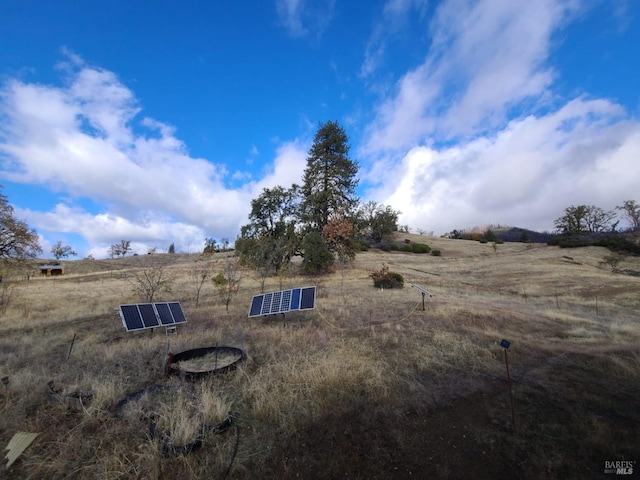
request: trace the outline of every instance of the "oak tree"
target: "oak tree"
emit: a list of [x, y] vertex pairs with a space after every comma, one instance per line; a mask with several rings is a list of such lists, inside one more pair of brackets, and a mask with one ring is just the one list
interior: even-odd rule
[[617, 210], [621, 210], [629, 225], [629, 229], [632, 231], [640, 231], [640, 205], [634, 200], [625, 200], [622, 205], [616, 207]]
[[573, 206], [573, 205], [566, 208], [563, 216], [556, 219], [554, 224], [558, 233], [568, 235], [584, 233], [590, 233], [603, 232], [609, 228], [611, 220], [615, 217], [615, 213], [610, 211], [606, 211], [599, 207], [591, 205], [583, 205]]
[[73, 250], [71, 246], [62, 244], [62, 241], [58, 241], [52, 246], [51, 251], [52, 254], [57, 260], [71, 256], [77, 256], [77, 253]]
[[38, 240], [38, 236], [35, 230], [30, 228], [25, 221], [15, 217], [14, 212], [14, 208], [8, 203], [8, 199], [4, 194], [0, 193], [0, 258], [4, 260], [25, 260], [31, 258], [35, 258], [42, 250]]
[[298, 220], [299, 193], [297, 185], [293, 185], [289, 190], [279, 186], [264, 189], [257, 199], [252, 200], [249, 217], [250, 223], [241, 228], [241, 234], [235, 243], [235, 248], [244, 264], [251, 266], [261, 273], [263, 278], [272, 273], [277, 273], [290, 262], [293, 256], [298, 253], [300, 241], [297, 228]]

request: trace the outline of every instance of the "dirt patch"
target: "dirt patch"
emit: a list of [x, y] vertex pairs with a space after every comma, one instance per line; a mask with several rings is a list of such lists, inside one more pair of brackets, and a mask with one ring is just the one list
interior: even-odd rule
[[616, 411], [635, 409], [631, 404], [610, 406], [596, 400], [586, 403], [569, 396], [557, 398], [544, 388], [514, 385], [516, 430], [514, 434], [506, 382], [496, 381], [490, 391], [473, 393], [436, 409], [427, 407], [414, 400], [414, 405], [397, 405], [395, 409], [366, 403], [349, 409], [337, 409], [288, 438], [276, 441], [263, 465], [262, 478], [297, 478], [320, 479], [348, 478], [367, 479], [412, 479], [416, 478], [461, 479], [568, 479], [601, 478], [605, 460], [632, 459], [640, 449], [640, 435], [628, 421], [635, 415], [621, 415]]
[[364, 405], [345, 411], [335, 411], [275, 447], [265, 466], [264, 478], [357, 478], [368, 479], [441, 478], [461, 479], [476, 478], [522, 478], [518, 468], [506, 463], [492, 452], [491, 444], [479, 439], [479, 434], [491, 426], [491, 421], [484, 407], [491, 397], [484, 392], [454, 402], [449, 406], [432, 412], [418, 405], [394, 412], [371, 405]]

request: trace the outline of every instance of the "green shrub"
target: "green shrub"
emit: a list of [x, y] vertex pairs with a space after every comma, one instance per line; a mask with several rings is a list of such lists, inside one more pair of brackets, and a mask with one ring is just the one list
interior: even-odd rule
[[381, 270], [372, 272], [369, 276], [373, 279], [374, 287], [379, 288], [402, 288], [404, 285], [404, 280], [402, 275], [394, 272], [389, 271], [389, 267], [383, 264]]
[[600, 234], [592, 234], [590, 235], [568, 235], [558, 236], [549, 240], [547, 245], [556, 245], [562, 248], [576, 248], [588, 246], [601, 246], [615, 252], [624, 252], [638, 255], [640, 252], [640, 245], [636, 243], [632, 240], [621, 235], [613, 234], [604, 235]]
[[363, 240], [357, 240], [355, 243], [355, 249], [359, 251], [368, 251], [371, 245], [367, 242]]
[[441, 256], [441, 251], [436, 249], [435, 249], [431, 251], [431, 254], [434, 256]]
[[302, 271], [307, 274], [318, 274], [327, 272], [329, 268], [333, 265], [334, 259], [333, 255], [329, 250], [324, 240], [320, 234], [316, 232], [311, 232], [304, 237], [302, 244], [302, 246], [304, 253], [302, 264]]
[[415, 253], [428, 253], [432, 250], [431, 249], [427, 244], [421, 243], [409, 243], [411, 244], [406, 244], [402, 246], [402, 250], [406, 252]]

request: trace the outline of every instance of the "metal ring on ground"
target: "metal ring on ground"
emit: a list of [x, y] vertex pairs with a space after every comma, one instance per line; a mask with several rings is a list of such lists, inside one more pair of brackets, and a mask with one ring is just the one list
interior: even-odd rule
[[[188, 350], [172, 355], [168, 371], [173, 374], [180, 374], [189, 380], [194, 380], [226, 371], [231, 370], [236, 368], [238, 363], [242, 361], [245, 357], [244, 351], [236, 347], [222, 346], [205, 347]], [[175, 363], [178, 367], [172, 367]]]

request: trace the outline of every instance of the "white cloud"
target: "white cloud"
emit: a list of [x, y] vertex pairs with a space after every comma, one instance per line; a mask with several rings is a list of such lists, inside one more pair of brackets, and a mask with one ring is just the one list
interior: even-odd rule
[[276, 11], [280, 22], [290, 36], [295, 37], [304, 37], [310, 35], [317, 37], [321, 36], [333, 16], [335, 0], [329, 0], [318, 2], [307, 0], [276, 0]]
[[282, 144], [277, 150], [275, 159], [272, 167], [265, 173], [263, 178], [258, 182], [254, 184], [251, 190], [251, 198], [255, 198], [261, 193], [264, 188], [272, 188], [279, 185], [287, 188], [293, 184], [301, 184], [306, 162], [308, 146], [297, 140]]
[[360, 75], [366, 77], [372, 74], [379, 69], [384, 62], [388, 45], [398, 33], [401, 30], [405, 27], [410, 16], [424, 17], [425, 12], [428, 4], [427, 0], [388, 0], [384, 5], [382, 9], [381, 17], [373, 27], [373, 31], [368, 41], [365, 52], [365, 57], [360, 69]]
[[550, 64], [559, 31], [588, 7], [573, 1], [514, 2], [510, 0], [450, 0], [440, 4], [430, 26], [432, 44], [423, 64], [402, 76], [393, 94], [378, 105], [375, 119], [368, 127], [360, 154], [370, 161], [362, 177], [375, 186], [366, 196], [401, 210], [400, 223], [440, 233], [481, 224], [498, 223], [542, 230], [553, 229], [553, 222], [570, 204], [593, 204], [609, 210], [629, 199], [637, 199], [637, 180], [640, 176], [640, 124], [621, 106], [610, 101], [585, 96], [564, 100], [553, 91], [553, 83], [561, 67]]
[[493, 131], [503, 126], [509, 110], [517, 107], [519, 102], [543, 96], [553, 79], [553, 70], [546, 63], [553, 44], [552, 37], [565, 20], [571, 4], [546, 0], [531, 2], [515, 2], [508, 0], [451, 0], [440, 5], [433, 19], [430, 31], [432, 43], [424, 62], [418, 67], [408, 72], [399, 80], [395, 94], [379, 106], [375, 120], [368, 128], [368, 138], [363, 151], [370, 154], [384, 150], [401, 149], [436, 139], [445, 140], [468, 137]]
[[637, 180], [640, 176], [640, 165], [637, 161], [640, 151], [640, 123], [621, 120], [623, 108], [604, 100], [589, 100], [578, 98], [557, 110], [541, 117], [531, 116], [514, 121], [491, 138], [480, 138], [459, 146], [438, 150], [421, 147], [412, 148], [402, 159], [403, 176], [392, 186], [387, 185], [386, 203], [403, 212], [400, 223], [440, 233], [476, 225], [496, 223], [542, 230], [553, 229], [553, 221], [570, 204], [594, 204], [606, 209], [612, 209], [627, 199], [637, 199]]
[[[106, 256], [109, 246], [124, 239], [134, 239], [132, 244], [136, 253], [145, 253], [150, 248], [166, 249], [169, 243], [174, 243], [183, 250], [197, 251], [202, 249], [206, 232], [196, 225], [171, 219], [156, 212], [139, 218], [133, 221], [129, 218], [110, 213], [91, 214], [81, 209], [70, 207], [64, 204], [57, 204], [53, 210], [46, 212], [39, 212], [26, 209], [16, 209], [16, 212], [27, 220], [29, 224], [38, 225], [39, 229], [54, 232], [69, 232], [81, 235], [91, 246], [87, 254], [102, 257]], [[50, 243], [45, 241], [43, 245], [48, 245], [50, 250]]]
[[[302, 171], [297, 143], [283, 143], [272, 166], [261, 180], [257, 179], [237, 189], [228, 189], [224, 180], [232, 177], [225, 167], [201, 158], [191, 157], [171, 126], [150, 118], [136, 119], [140, 110], [133, 94], [113, 73], [73, 62], [67, 66], [68, 83], [62, 87], [13, 81], [6, 83], [0, 102], [0, 115], [3, 119], [0, 129], [0, 176], [12, 182], [39, 185], [74, 199], [88, 198], [108, 210], [97, 215], [60, 205], [52, 212], [29, 212], [30, 225], [40, 231], [63, 232], [80, 232], [89, 243], [111, 242], [121, 238], [152, 242], [174, 238], [175, 242], [202, 243], [205, 236], [235, 238], [247, 215], [256, 188], [283, 182], [299, 181]], [[247, 181], [246, 177], [236, 171], [235, 179]]]
[[295, 37], [302, 36], [307, 33], [307, 32], [302, 22], [302, 8], [303, 0], [276, 0], [276, 7], [279, 18], [284, 27], [286, 28], [290, 35]]

